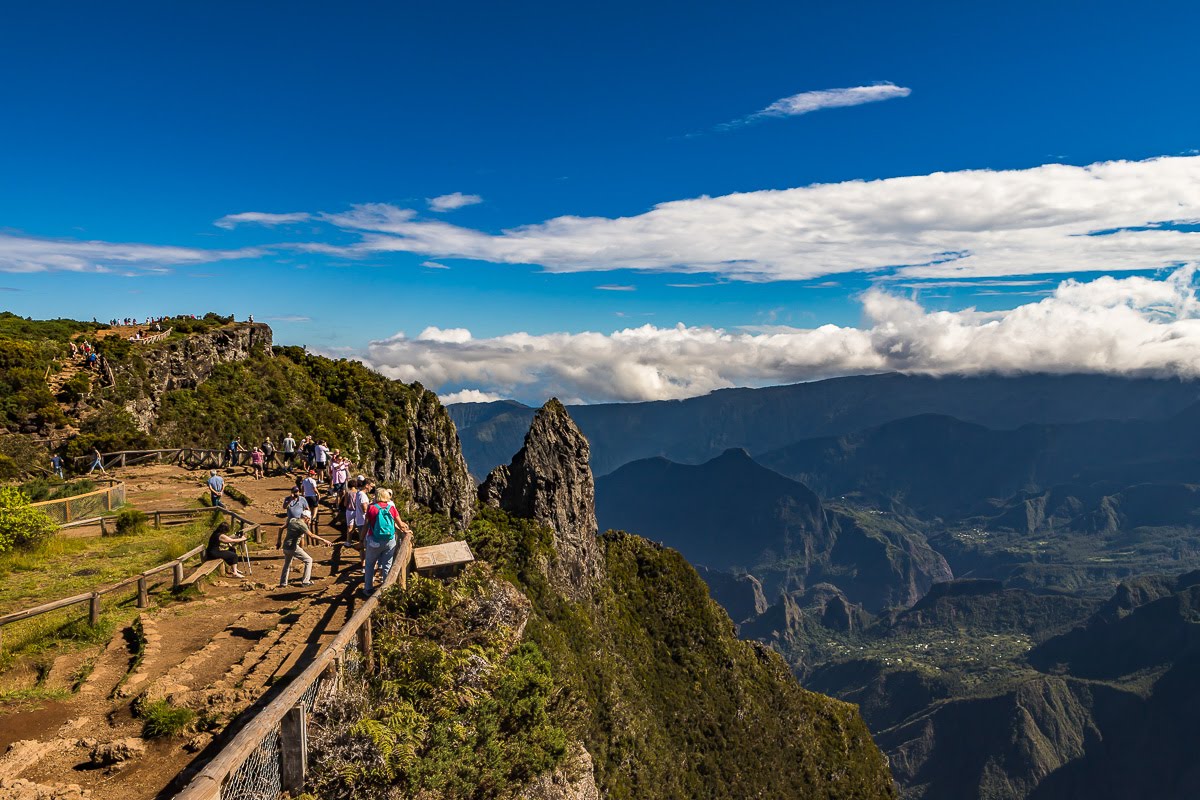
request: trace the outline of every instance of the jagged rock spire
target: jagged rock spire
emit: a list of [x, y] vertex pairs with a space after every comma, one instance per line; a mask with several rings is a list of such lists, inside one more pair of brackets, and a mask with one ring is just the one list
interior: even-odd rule
[[559, 589], [575, 600], [588, 596], [601, 569], [599, 549], [596, 539], [598, 527], [595, 511], [595, 493], [593, 477], [589, 462], [590, 446], [559, 400], [552, 398], [535, 415], [522, 447], [509, 465], [495, 468], [479, 488], [480, 502], [502, 509], [515, 516], [530, 518], [552, 528], [558, 560], [548, 566], [551, 579]]

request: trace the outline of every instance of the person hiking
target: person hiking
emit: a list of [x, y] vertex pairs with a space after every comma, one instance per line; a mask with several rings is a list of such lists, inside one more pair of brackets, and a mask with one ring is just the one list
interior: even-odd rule
[[362, 592], [363, 597], [370, 597], [375, 590], [374, 581], [376, 566], [381, 572], [381, 582], [385, 580], [390, 572], [397, 545], [397, 531], [403, 532], [404, 536], [412, 536], [412, 531], [401, 518], [398, 511], [392, 501], [392, 490], [380, 487], [376, 492], [376, 502], [371, 504], [366, 513], [368, 534], [364, 537], [364, 582]]
[[50, 460], [51, 467], [55, 475], [60, 479], [65, 480], [65, 476], [63, 466], [63, 459], [59, 454], [54, 453]]
[[218, 473], [216, 469], [211, 470], [207, 485], [210, 491], [210, 503], [213, 508], [223, 507], [223, 503], [222, 499], [225, 491], [225, 481]]
[[261, 446], [263, 452], [264, 464], [264, 474], [273, 469], [276, 452], [276, 449], [269, 436], [267, 437]]
[[309, 522], [311, 518], [311, 513], [306, 507], [302, 513], [301, 517], [289, 519], [286, 525], [282, 546], [284, 557], [278, 588], [288, 587], [290, 569], [293, 559], [297, 558], [304, 564], [302, 580], [299, 585], [305, 587], [312, 585], [311, 575], [313, 559], [301, 546], [306, 537], [311, 537], [332, 546], [332, 543], [313, 533], [309, 528]]
[[250, 460], [253, 477], [257, 480], [263, 479], [264, 475], [264, 452], [256, 445], [250, 453]]
[[317, 474], [321, 479], [328, 480], [328, 476], [326, 469], [329, 462], [330, 450], [324, 440], [313, 445], [313, 456], [314, 468]]
[[103, 457], [97, 448], [93, 448], [92, 452], [93, 462], [87, 473], [89, 476], [98, 468], [100, 469], [101, 473], [107, 475], [107, 473], [103, 465]]
[[244, 577], [237, 566], [238, 554], [235, 548], [222, 549], [221, 544], [240, 544], [247, 541], [247, 536], [235, 537], [229, 535], [230, 527], [228, 522], [223, 522], [218, 525], [209, 538], [205, 552], [205, 560], [224, 560], [227, 570], [232, 568], [232, 577]]
[[286, 471], [291, 471], [296, 452], [296, 442], [291, 433], [288, 433], [283, 441], [283, 465]]
[[301, 444], [301, 453], [304, 469], [308, 471], [312, 470], [314, 461], [314, 454], [315, 442], [311, 436], [306, 436]]
[[356, 488], [351, 507], [353, 514], [353, 530], [358, 536], [358, 543], [360, 547], [364, 546], [366, 527], [366, 512], [370, 502], [369, 493], [374, 487], [364, 475], [358, 475], [355, 481]]
[[238, 438], [234, 437], [230, 442], [227, 449], [228, 451], [228, 460], [229, 466], [234, 467], [238, 466], [239, 454], [244, 450]]

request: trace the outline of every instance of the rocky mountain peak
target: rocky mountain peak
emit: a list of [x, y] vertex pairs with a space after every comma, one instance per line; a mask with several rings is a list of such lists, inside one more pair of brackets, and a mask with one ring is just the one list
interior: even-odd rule
[[552, 529], [558, 560], [549, 566], [551, 580], [569, 596], [575, 599], [590, 595], [591, 587], [600, 572], [600, 556], [596, 538], [598, 527], [595, 511], [595, 487], [589, 462], [590, 446], [560, 401], [553, 397], [535, 415], [522, 447], [508, 465], [495, 468], [479, 488], [480, 501], [516, 516], [530, 518]]

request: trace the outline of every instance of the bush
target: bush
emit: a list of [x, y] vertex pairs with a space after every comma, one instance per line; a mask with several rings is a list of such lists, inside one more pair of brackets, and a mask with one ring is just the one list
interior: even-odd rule
[[174, 706], [164, 699], [151, 702], [137, 703], [136, 712], [143, 721], [143, 737], [148, 739], [166, 736], [176, 736], [188, 730], [196, 719], [196, 714], [192, 709]]
[[53, 520], [41, 510], [29, 506], [29, 498], [16, 487], [2, 487], [0, 491], [0, 553], [15, 549], [31, 549], [54, 533], [56, 526]]
[[148, 524], [148, 516], [142, 511], [135, 508], [124, 508], [117, 514], [115, 532], [117, 536], [143, 534]]

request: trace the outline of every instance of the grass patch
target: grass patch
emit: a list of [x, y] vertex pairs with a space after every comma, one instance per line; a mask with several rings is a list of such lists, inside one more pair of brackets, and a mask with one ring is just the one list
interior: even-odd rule
[[16, 710], [12, 706], [22, 707], [50, 700], [62, 700], [68, 698], [71, 694], [68, 690], [57, 688], [49, 688], [42, 686], [34, 686], [15, 689], [0, 692], [0, 705], [9, 706], [6, 711]]
[[196, 719], [196, 712], [191, 709], [173, 706], [166, 699], [136, 704], [135, 712], [143, 721], [143, 737], [147, 739], [179, 735], [189, 730]]
[[0, 614], [13, 611], [109, 585], [133, 576], [142, 571], [174, 559], [206, 541], [212, 529], [210, 521], [204, 518], [191, 524], [157, 532], [153, 535], [118, 537], [53, 537], [32, 550], [0, 554]]

